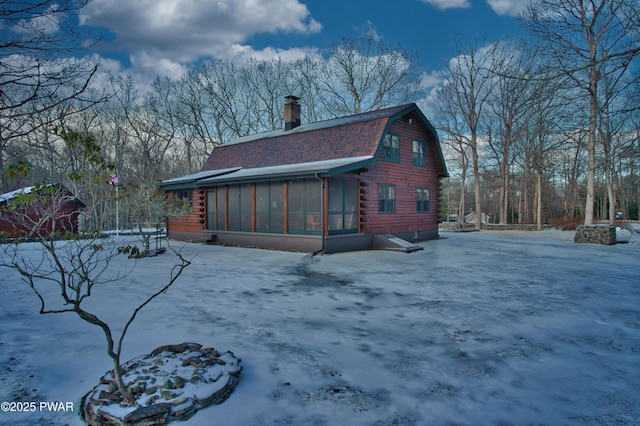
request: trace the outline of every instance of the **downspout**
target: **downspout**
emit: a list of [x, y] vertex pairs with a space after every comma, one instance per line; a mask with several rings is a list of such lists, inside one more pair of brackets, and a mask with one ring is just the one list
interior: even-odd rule
[[[324, 204], [325, 186], [325, 180], [320, 178], [319, 177], [317, 171], [314, 176], [321, 184], [321, 235], [322, 247], [320, 253], [324, 254], [326, 246], [325, 235], [325, 208]], [[314, 255], [319, 253], [315, 252]]]

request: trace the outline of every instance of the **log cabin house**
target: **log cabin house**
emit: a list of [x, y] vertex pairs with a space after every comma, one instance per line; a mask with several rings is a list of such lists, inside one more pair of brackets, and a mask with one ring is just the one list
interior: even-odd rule
[[199, 173], [162, 181], [161, 189], [192, 203], [193, 211], [188, 217], [168, 218], [167, 229], [170, 238], [189, 241], [208, 240], [230, 245], [279, 249], [291, 251], [330, 253], [388, 247], [410, 252], [416, 247], [409, 243], [437, 238], [440, 206], [441, 179], [448, 176], [436, 130], [414, 103], [308, 124], [300, 124], [300, 106], [296, 97], [288, 95], [285, 105], [285, 129], [242, 137], [215, 148]]

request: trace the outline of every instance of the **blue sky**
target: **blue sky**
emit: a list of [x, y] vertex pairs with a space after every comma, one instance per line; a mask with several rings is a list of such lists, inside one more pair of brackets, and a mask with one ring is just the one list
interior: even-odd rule
[[[422, 65], [429, 70], [442, 67], [442, 61], [454, 55], [456, 38], [465, 43], [477, 36], [481, 39], [493, 39], [506, 35], [514, 35], [522, 32], [514, 16], [500, 15], [493, 10], [485, 0], [471, 0], [468, 7], [452, 7], [445, 9], [438, 8], [425, 1], [415, 0], [384, 1], [358, 0], [329, 1], [323, 0], [303, 0], [313, 17], [323, 26], [321, 31], [313, 34], [288, 36], [276, 35], [258, 35], [252, 39], [261, 47], [271, 42], [275, 45], [290, 46], [308, 44], [320, 47], [325, 47], [343, 37], [355, 37], [362, 33], [372, 32], [391, 44], [400, 44], [406, 48], [419, 53]], [[460, 2], [453, 0], [448, 2], [440, 0], [441, 4], [455, 4]], [[516, 5], [526, 2], [509, 1]]]
[[465, 45], [477, 38], [488, 41], [505, 36], [522, 34], [515, 17], [527, 5], [525, 0], [162, 0], [94, 0], [84, 11], [81, 21], [83, 28], [101, 32], [105, 39], [93, 52], [102, 58], [103, 70], [134, 75], [137, 81], [152, 80], [156, 75], [178, 77], [189, 65], [214, 57], [241, 61], [249, 57], [267, 58], [279, 56], [285, 59], [294, 59], [308, 53], [321, 54], [331, 43], [369, 33], [373, 34], [392, 45], [399, 44], [405, 48], [419, 53], [420, 63], [426, 74], [435, 74], [443, 68], [443, 63], [455, 55], [456, 40]]

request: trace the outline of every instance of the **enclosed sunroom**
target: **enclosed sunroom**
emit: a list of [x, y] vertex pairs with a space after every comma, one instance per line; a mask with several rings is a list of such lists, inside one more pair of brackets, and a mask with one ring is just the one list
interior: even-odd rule
[[[310, 252], [332, 250], [330, 246], [332, 240], [343, 239], [334, 237], [352, 234], [351, 244], [361, 244], [355, 236], [360, 233], [360, 169], [370, 161], [370, 157], [333, 160], [283, 166], [251, 169], [231, 169], [223, 172], [213, 171], [165, 181], [162, 187], [178, 196], [193, 203], [194, 209], [199, 212], [198, 221], [204, 228], [200, 234], [201, 238], [233, 245], [244, 245]], [[180, 235], [179, 226], [176, 222], [170, 224], [169, 232], [174, 238], [189, 239], [189, 234]], [[366, 240], [362, 248], [368, 248]]]

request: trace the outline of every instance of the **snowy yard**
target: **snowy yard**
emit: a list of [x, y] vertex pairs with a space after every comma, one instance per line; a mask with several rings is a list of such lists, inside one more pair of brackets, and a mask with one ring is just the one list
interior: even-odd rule
[[[425, 250], [410, 254], [372, 251], [311, 257], [303, 254], [191, 244], [184, 245], [183, 253], [194, 261], [174, 287], [141, 312], [125, 343], [124, 360], [148, 353], [158, 346], [189, 341], [233, 352], [242, 360], [243, 369], [238, 387], [226, 402], [200, 411], [183, 425], [335, 425], [620, 424], [636, 424], [640, 416], [640, 235], [634, 234], [630, 243], [611, 246], [574, 244], [572, 232], [549, 231], [526, 233], [485, 231], [478, 233], [441, 233], [442, 239], [421, 244]], [[0, 425], [81, 425], [77, 410], [79, 400], [111, 366], [100, 331], [70, 314], [40, 316], [34, 293], [9, 269], [0, 270], [0, 401], [73, 402], [74, 412], [0, 413]], [[139, 261], [133, 276], [102, 289], [88, 304], [100, 313], [113, 309], [128, 313], [135, 303], [160, 285], [172, 257], [168, 254]]]

